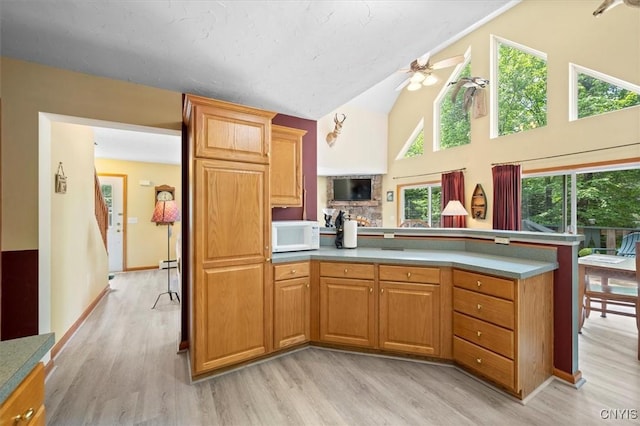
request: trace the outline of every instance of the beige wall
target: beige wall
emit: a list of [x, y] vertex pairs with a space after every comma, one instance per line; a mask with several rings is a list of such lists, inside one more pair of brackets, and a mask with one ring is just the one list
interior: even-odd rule
[[[154, 206], [154, 186], [167, 185], [175, 187], [176, 193], [176, 201], [181, 205], [181, 166], [164, 164], [103, 159], [95, 159], [95, 163], [98, 174], [122, 174], [127, 176], [127, 194], [126, 198], [127, 212], [127, 246], [126, 265], [127, 269], [132, 269], [144, 267], [158, 267], [160, 261], [167, 258], [167, 226], [157, 226], [150, 221]], [[175, 241], [181, 230], [180, 222], [176, 222], [172, 229], [172, 236], [170, 244], [171, 259], [175, 259]], [[139, 181], [151, 181], [151, 186], [142, 186]]]
[[81, 315], [88, 306], [108, 284], [108, 270], [107, 253], [96, 220], [94, 210], [94, 173], [93, 158], [94, 154], [93, 133], [90, 127], [55, 122], [51, 123], [51, 168], [56, 171], [59, 161], [63, 163], [64, 172], [68, 179], [66, 194], [55, 193], [51, 186], [51, 248], [51, 329], [59, 340]]
[[22, 250], [38, 248], [38, 113], [42, 112], [177, 130], [181, 130], [181, 97], [180, 93], [43, 66], [32, 63], [1, 57], [2, 127], [2, 250]]
[[[467, 226], [474, 228], [492, 228], [492, 163], [511, 162], [629, 144], [637, 144], [629, 147], [522, 163], [523, 172], [544, 168], [607, 161], [615, 161], [640, 157], [640, 106], [620, 111], [568, 122], [569, 86], [569, 62], [574, 63], [640, 85], [640, 11], [623, 5], [613, 9], [596, 19], [591, 15], [598, 2], [526, 0], [436, 55], [435, 60], [464, 53], [471, 46], [472, 75], [489, 78], [490, 36], [494, 35], [548, 53], [548, 126], [534, 130], [493, 139], [489, 137], [489, 116], [472, 120], [471, 144], [438, 152], [427, 152], [421, 157], [395, 161], [395, 158], [419, 121], [424, 117], [425, 133], [425, 148], [433, 145], [433, 101], [443, 86], [438, 85], [415, 92], [402, 91], [389, 116], [388, 173], [384, 180], [384, 191], [391, 190], [396, 191], [398, 185], [439, 179], [439, 174], [418, 178], [392, 179], [396, 177], [465, 168], [466, 205], [477, 182], [481, 184], [488, 196], [488, 214], [485, 220], [467, 219]], [[396, 203], [384, 203], [384, 226], [396, 226]], [[443, 82], [449, 69], [436, 72]]]

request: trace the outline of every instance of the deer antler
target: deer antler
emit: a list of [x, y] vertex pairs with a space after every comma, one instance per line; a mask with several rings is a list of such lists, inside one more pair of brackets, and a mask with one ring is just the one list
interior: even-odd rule
[[337, 139], [337, 138], [341, 131], [342, 127], [343, 124], [346, 119], [346, 115], [345, 114], [341, 114], [343, 119], [339, 120], [338, 118], [338, 114], [336, 113], [334, 117], [334, 121], [335, 125], [333, 131], [328, 133], [326, 137], [326, 142], [329, 144], [330, 148], [334, 144]]

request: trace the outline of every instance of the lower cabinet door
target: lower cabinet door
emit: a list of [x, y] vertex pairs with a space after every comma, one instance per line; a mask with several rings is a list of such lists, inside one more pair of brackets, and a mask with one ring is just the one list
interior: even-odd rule
[[274, 348], [277, 349], [305, 342], [309, 340], [310, 332], [310, 291], [309, 287], [310, 281], [308, 276], [303, 278], [293, 279], [278, 281], [274, 282]]
[[265, 329], [265, 263], [198, 270], [194, 287], [194, 344], [192, 350], [192, 369], [196, 375], [208, 371], [262, 355], [268, 351]]
[[338, 278], [320, 277], [320, 341], [367, 347], [374, 347], [376, 343], [375, 338], [375, 305], [374, 282], [370, 280], [348, 279]]
[[429, 355], [440, 355], [440, 290], [439, 285], [417, 284], [389, 282], [381, 282], [379, 296], [379, 346], [383, 349]]

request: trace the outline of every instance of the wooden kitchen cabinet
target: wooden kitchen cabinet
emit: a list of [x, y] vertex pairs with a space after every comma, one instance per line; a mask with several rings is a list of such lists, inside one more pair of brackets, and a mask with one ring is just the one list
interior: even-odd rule
[[192, 206], [191, 232], [193, 279], [190, 285], [191, 300], [190, 349], [192, 377], [197, 377], [217, 369], [251, 359], [270, 352], [272, 347], [273, 299], [270, 234], [271, 226], [270, 186], [268, 156], [271, 133], [270, 121], [273, 113], [195, 96], [187, 94], [183, 111], [191, 152], [191, 186], [189, 195]]
[[381, 349], [436, 356], [440, 355], [440, 320], [441, 316], [440, 301], [440, 273], [439, 268], [429, 268], [410, 266], [398, 266], [380, 265], [379, 270], [380, 287], [379, 296], [379, 345]]
[[307, 132], [303, 130], [276, 125], [272, 125], [271, 152], [271, 205], [274, 207], [300, 207], [303, 203], [302, 199], [303, 195], [302, 168], [302, 155], [303, 137]]
[[0, 407], [0, 425], [18, 425], [41, 426], [45, 426], [45, 408], [44, 404], [45, 392], [45, 386], [44, 381], [45, 377], [43, 364], [40, 361], [34, 368], [8, 397]]
[[189, 137], [193, 150], [194, 157], [255, 163], [268, 164], [269, 160], [271, 133], [271, 120], [276, 113], [227, 102], [191, 95], [186, 95], [184, 111], [185, 123], [189, 125]]
[[374, 280], [375, 273], [373, 264], [357, 264], [321, 262], [320, 267], [319, 298], [319, 314], [320, 340], [324, 342], [366, 347], [376, 347], [376, 342], [375, 330], [376, 320], [375, 306], [376, 284]]
[[552, 375], [552, 323], [553, 319], [552, 306], [553, 274], [549, 272], [526, 279], [513, 280], [457, 269], [453, 270], [453, 333], [453, 357], [456, 362], [477, 374], [499, 385], [520, 398], [526, 397]]
[[274, 265], [274, 320], [273, 324], [274, 336], [274, 349], [279, 349], [309, 341], [310, 337], [310, 289], [309, 262]]

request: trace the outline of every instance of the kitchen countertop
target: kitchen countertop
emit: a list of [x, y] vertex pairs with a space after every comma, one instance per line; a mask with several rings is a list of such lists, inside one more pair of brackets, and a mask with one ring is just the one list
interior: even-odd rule
[[3, 341], [0, 341], [0, 404], [2, 404], [50, 349], [53, 345], [55, 340], [54, 333], [49, 333], [45, 334]]
[[272, 260], [273, 264], [297, 261], [316, 260], [403, 264], [410, 265], [455, 267], [482, 273], [491, 274], [516, 279], [528, 278], [545, 272], [552, 271], [558, 268], [558, 262], [548, 262], [463, 251], [437, 250], [403, 250], [372, 248], [339, 249], [329, 246], [322, 246], [317, 250], [283, 253], [273, 253]]

